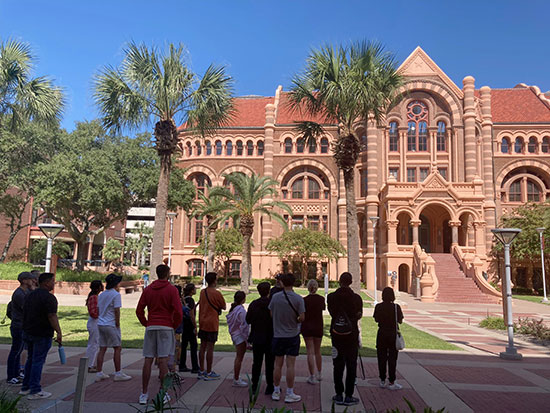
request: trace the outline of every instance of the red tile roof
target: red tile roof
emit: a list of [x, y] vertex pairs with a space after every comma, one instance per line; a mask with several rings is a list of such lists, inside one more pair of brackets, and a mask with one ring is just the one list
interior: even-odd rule
[[320, 116], [313, 117], [309, 115], [303, 115], [300, 111], [292, 110], [289, 105], [289, 92], [282, 92], [280, 95], [280, 99], [278, 107], [277, 117], [276, 122], [278, 124], [292, 124], [296, 121], [311, 121], [316, 122], [321, 124], [334, 123], [327, 120]]
[[239, 97], [234, 99], [235, 109], [235, 115], [232, 121], [226, 126], [235, 127], [262, 127], [266, 124], [265, 111], [266, 105], [274, 103], [274, 97], [265, 97], [251, 96], [249, 97]]
[[535, 93], [531, 88], [518, 86], [512, 89], [491, 89], [491, 100], [492, 120], [496, 123], [550, 123], [550, 109]]

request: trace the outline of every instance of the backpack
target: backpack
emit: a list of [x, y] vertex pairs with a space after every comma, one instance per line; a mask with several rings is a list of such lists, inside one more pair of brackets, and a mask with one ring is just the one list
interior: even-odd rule
[[333, 320], [332, 333], [343, 336], [351, 334], [353, 330], [353, 328], [349, 318], [345, 311], [336, 316]]
[[191, 308], [188, 306], [186, 301], [184, 297], [182, 309], [183, 311], [183, 319], [190, 320], [191, 318], [190, 311], [191, 313]]
[[6, 315], [11, 321], [12, 317], [12, 302], [10, 301], [7, 305], [6, 311]]

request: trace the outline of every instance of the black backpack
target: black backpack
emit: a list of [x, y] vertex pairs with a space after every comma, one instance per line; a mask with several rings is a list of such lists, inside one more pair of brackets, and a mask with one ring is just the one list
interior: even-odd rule
[[346, 312], [343, 311], [333, 319], [332, 333], [343, 336], [352, 334], [353, 329], [352, 324]]

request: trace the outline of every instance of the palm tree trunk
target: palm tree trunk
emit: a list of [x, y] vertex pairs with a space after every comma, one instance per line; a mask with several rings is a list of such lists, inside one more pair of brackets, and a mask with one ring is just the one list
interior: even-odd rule
[[215, 240], [215, 236], [216, 230], [215, 228], [211, 228], [207, 231], [209, 231], [208, 236], [209, 240], [208, 241], [207, 262], [207, 272], [209, 272], [214, 271], [214, 267], [215, 247], [216, 249]]
[[161, 167], [157, 191], [156, 203], [155, 220], [153, 231], [151, 254], [150, 276], [152, 280], [156, 279], [156, 267], [162, 263], [164, 247], [164, 242], [168, 196], [171, 163], [170, 162], [170, 156], [161, 156]]
[[361, 287], [361, 275], [359, 257], [359, 243], [358, 224], [354, 182], [354, 170], [344, 172], [344, 180], [346, 204], [347, 245], [347, 250], [348, 270], [352, 275], [353, 278], [352, 287], [355, 292], [359, 292]]
[[251, 278], [251, 236], [247, 234], [243, 236], [243, 250], [242, 259], [241, 282], [241, 289], [248, 295], [249, 289], [249, 282]]

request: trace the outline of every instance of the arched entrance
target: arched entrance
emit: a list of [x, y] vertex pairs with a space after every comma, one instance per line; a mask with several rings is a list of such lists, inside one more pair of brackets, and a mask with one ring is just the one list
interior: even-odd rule
[[450, 253], [452, 238], [452, 232], [450, 226], [449, 227], [450, 216], [447, 210], [442, 206], [435, 204], [430, 204], [423, 209], [420, 216], [421, 223], [419, 229], [419, 245], [428, 253]]
[[409, 269], [408, 265], [404, 264], [401, 264], [398, 269], [398, 287], [399, 291], [406, 292], [408, 292], [409, 280]]

